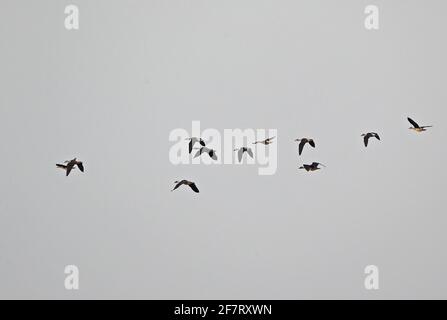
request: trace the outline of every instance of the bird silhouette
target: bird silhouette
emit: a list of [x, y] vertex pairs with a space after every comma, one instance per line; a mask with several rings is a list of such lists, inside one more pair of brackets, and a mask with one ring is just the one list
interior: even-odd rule
[[409, 127], [410, 130], [414, 130], [416, 132], [421, 132], [426, 131], [426, 128], [432, 127], [431, 125], [427, 126], [419, 126], [415, 121], [408, 117], [407, 118], [407, 119], [411, 124], [414, 127]]
[[238, 159], [241, 163], [244, 152], [246, 152], [252, 159], [253, 157], [253, 152], [251, 148], [245, 147], [240, 147], [242, 148], [238, 148], [234, 149], [234, 151], [238, 151]]
[[304, 165], [298, 168], [301, 169], [305, 169], [307, 171], [315, 171], [320, 169], [322, 168], [319, 168], [320, 165], [324, 167], [326, 167], [326, 166], [322, 164], [317, 162], [313, 162], [313, 163], [309, 165], [310, 164], [302, 164]]
[[360, 135], [363, 137], [365, 147], [369, 146], [368, 145], [368, 143], [369, 139], [373, 137], [379, 140], [380, 140], [380, 138], [378, 134], [373, 132], [370, 132], [368, 133]]
[[271, 140], [275, 139], [275, 135], [274, 137], [271, 137], [264, 140], [253, 142], [253, 144], [258, 144], [258, 143], [262, 144], [267, 145], [271, 144], [273, 141]]
[[77, 158], [73, 158], [75, 159], [65, 161], [64, 164], [56, 164], [57, 167], [66, 171], [66, 176], [68, 176], [74, 167], [75, 165], [79, 168], [81, 172], [84, 172], [84, 169], [83, 162], [77, 160]]
[[195, 148], [193, 149], [198, 149], [198, 151], [194, 157], [195, 158], [199, 157], [200, 156], [205, 153], [209, 155], [213, 160], [217, 160], [217, 158], [216, 151], [207, 147], [203, 147], [199, 148]]
[[194, 192], [199, 193], [199, 189], [197, 187], [195, 183], [187, 180], [182, 180], [178, 181], [173, 182], [176, 184], [172, 190], [171, 191], [171, 192], [175, 190], [181, 186], [182, 185], [186, 185], [190, 187]]
[[186, 140], [190, 140], [189, 145], [189, 153], [191, 153], [193, 149], [193, 146], [197, 143], [198, 143], [203, 146], [207, 145], [203, 142], [205, 141], [200, 138], [192, 137], [191, 138], [187, 138]]
[[295, 141], [300, 142], [299, 145], [299, 155], [301, 155], [301, 154], [306, 143], [307, 143], [314, 148], [315, 148], [315, 143], [313, 139], [307, 138], [302, 138], [300, 139], [295, 139]]

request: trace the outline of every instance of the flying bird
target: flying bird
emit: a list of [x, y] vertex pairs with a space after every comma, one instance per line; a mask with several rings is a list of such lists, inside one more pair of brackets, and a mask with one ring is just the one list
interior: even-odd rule
[[191, 153], [193, 149], [193, 147], [196, 143], [200, 143], [200, 145], [205, 146], [205, 141], [200, 138], [192, 137], [190, 138], [186, 138], [186, 140], [190, 140], [189, 145], [189, 153]]
[[244, 152], [246, 152], [252, 159], [253, 157], [253, 153], [251, 148], [245, 147], [241, 147], [243, 148], [238, 148], [234, 149], [234, 151], [238, 151], [238, 159], [241, 163]]
[[203, 147], [199, 148], [194, 148], [199, 150], [198, 151], [194, 157], [195, 158], [199, 157], [200, 156], [204, 153], [207, 153], [213, 160], [217, 160], [217, 156], [215, 150], [206, 147]]
[[[56, 164], [56, 167], [61, 169], [65, 171], [67, 171], [67, 165], [63, 164]], [[73, 167], [72, 170], [76, 169], [76, 167]]]
[[409, 122], [410, 122], [413, 127], [408, 128], [417, 132], [421, 132], [426, 131], [426, 128], [432, 127], [431, 125], [427, 126], [419, 126], [415, 121], [408, 117], [407, 118]]
[[272, 141], [275, 137], [276, 136], [272, 137], [271, 137], [264, 140], [254, 142], [253, 144], [256, 144], [260, 143], [266, 145], [268, 145], [272, 143]]
[[75, 168], [76, 165], [80, 170], [82, 172], [84, 172], [84, 169], [83, 162], [77, 160], [77, 158], [73, 158], [75, 159], [65, 161], [64, 164], [56, 164], [57, 167], [66, 171], [66, 176], [68, 176], [70, 174], [71, 170]]
[[363, 137], [365, 147], [369, 146], [368, 145], [368, 143], [369, 139], [373, 137], [379, 140], [380, 140], [380, 138], [378, 134], [373, 132], [370, 132], [368, 133], [360, 135]]
[[295, 139], [295, 141], [300, 142], [299, 145], [299, 155], [301, 155], [303, 149], [306, 143], [307, 143], [314, 148], [315, 148], [315, 143], [313, 139], [307, 138], [303, 138], [301, 139]]
[[310, 164], [302, 164], [304, 165], [298, 168], [301, 169], [305, 169], [307, 171], [315, 171], [320, 169], [322, 168], [319, 168], [320, 165], [324, 167], [326, 167], [326, 166], [322, 164], [317, 162], [313, 162], [313, 163], [309, 165]]
[[176, 184], [174, 187], [171, 191], [171, 192], [175, 190], [181, 186], [182, 185], [186, 185], [190, 187], [194, 192], [199, 193], [199, 189], [197, 187], [195, 183], [187, 180], [180, 180], [182, 181], [177, 181], [173, 182]]

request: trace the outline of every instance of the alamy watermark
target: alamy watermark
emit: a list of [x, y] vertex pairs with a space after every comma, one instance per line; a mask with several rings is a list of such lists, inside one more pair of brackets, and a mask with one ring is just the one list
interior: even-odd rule
[[377, 266], [373, 265], [369, 265], [365, 267], [364, 272], [366, 276], [364, 280], [364, 285], [366, 290], [378, 290], [379, 288], [379, 269]]
[[65, 8], [64, 12], [66, 15], [64, 22], [64, 25], [67, 30], [79, 30], [79, 10], [78, 6], [74, 5], [67, 5]]
[[373, 5], [368, 5], [367, 7], [366, 5], [364, 12], [367, 16], [365, 18], [364, 25], [367, 30], [379, 30], [379, 9], [377, 6]]
[[64, 267], [64, 272], [66, 275], [64, 282], [64, 286], [66, 290], [79, 290], [79, 268], [75, 265], [68, 265]]
[[[201, 130], [200, 121], [192, 121], [191, 131], [181, 128], [177, 128], [172, 130], [169, 135], [169, 141], [174, 142], [169, 151], [169, 161], [175, 165], [198, 164], [215, 165], [222, 164], [226, 165], [239, 164], [258, 165], [258, 175], [272, 175], [276, 173], [277, 167], [277, 143], [276, 139], [277, 133], [277, 129], [224, 129], [223, 133], [217, 129], [209, 128]], [[189, 148], [192, 139], [193, 150]]]

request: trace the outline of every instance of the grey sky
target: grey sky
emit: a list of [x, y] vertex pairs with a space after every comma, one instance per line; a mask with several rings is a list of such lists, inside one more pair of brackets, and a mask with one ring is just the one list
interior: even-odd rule
[[[447, 222], [445, 201], [446, 179], [446, 84], [445, 1], [282, 0], [106, 1], [33, 1], [1, 0], [0, 5], [0, 135], [2, 174], [0, 181], [0, 298], [242, 298], [261, 299], [334, 298], [447, 298], [444, 275], [447, 262], [445, 226]], [[192, 120], [200, 120], [202, 128], [273, 128], [278, 130], [278, 169], [275, 176], [258, 176], [256, 166], [173, 166], [168, 160], [170, 130], [177, 128], [190, 129]], [[53, 164], [76, 156], [84, 161], [86, 174], [75, 172], [67, 179]], [[365, 31], [363, 10], [368, 3], [380, 6], [380, 31]], [[80, 31], [67, 31], [64, 27], [64, 6], [73, 3], [80, 6]], [[380, 268], [380, 291], [365, 291], [363, 268], [372, 263]], [[80, 267], [80, 291], [64, 290], [64, 269], [70, 263]], [[178, 177], [196, 181], [201, 193], [197, 195], [186, 189], [169, 192]], [[299, 159], [294, 137], [314, 137], [318, 148], [305, 150]], [[297, 169], [302, 162], [320, 161], [329, 167], [310, 175]], [[408, 130], [407, 115], [422, 124], [435, 125], [430, 131], [418, 135]], [[364, 149], [361, 133], [375, 130], [383, 138]]]

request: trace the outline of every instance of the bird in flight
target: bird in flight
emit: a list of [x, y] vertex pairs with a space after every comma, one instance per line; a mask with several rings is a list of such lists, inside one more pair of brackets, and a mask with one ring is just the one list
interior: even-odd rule
[[186, 140], [190, 140], [189, 145], [189, 151], [190, 155], [193, 149], [193, 147], [197, 142], [201, 144], [199, 145], [205, 146], [205, 142], [200, 138], [193, 137], [189, 138], [186, 138]]
[[380, 138], [378, 134], [373, 132], [370, 132], [368, 133], [360, 135], [363, 137], [365, 147], [369, 146], [368, 145], [368, 143], [369, 139], [373, 137], [379, 140], [380, 140]]
[[268, 145], [272, 143], [272, 141], [275, 137], [276, 136], [272, 137], [271, 137], [264, 140], [253, 142], [253, 144], [257, 144], [260, 143], [266, 145]]
[[204, 153], [207, 153], [213, 160], [217, 160], [217, 156], [215, 150], [206, 147], [203, 147], [199, 148], [194, 148], [199, 150], [198, 151], [194, 157], [195, 158], [199, 157], [200, 156]]
[[313, 139], [307, 138], [303, 138], [301, 139], [295, 139], [294, 141], [300, 142], [299, 145], [299, 155], [301, 155], [303, 149], [306, 143], [307, 143], [314, 148], [315, 148], [315, 143]]
[[326, 166], [322, 164], [317, 162], [313, 162], [313, 163], [309, 165], [310, 164], [302, 164], [304, 165], [298, 168], [301, 169], [305, 169], [307, 171], [315, 171], [320, 169], [322, 168], [319, 168], [320, 165], [324, 167], [326, 167]]
[[241, 163], [244, 152], [246, 152], [252, 159], [253, 157], [253, 153], [251, 148], [245, 147], [241, 147], [243, 148], [238, 148], [234, 149], [234, 151], [238, 151], [238, 159]]
[[71, 170], [75, 168], [76, 165], [80, 170], [82, 172], [84, 172], [84, 169], [83, 162], [77, 160], [77, 158], [73, 158], [75, 159], [65, 161], [64, 164], [56, 164], [57, 167], [66, 171], [66, 176], [68, 176], [70, 174]]
[[427, 126], [419, 126], [415, 121], [408, 117], [407, 118], [409, 122], [410, 122], [413, 127], [408, 128], [417, 132], [421, 132], [426, 131], [426, 128], [432, 127], [431, 125]]
[[199, 189], [197, 187], [195, 183], [187, 180], [180, 180], [182, 181], [177, 181], [173, 182], [176, 184], [174, 187], [171, 191], [171, 192], [175, 190], [181, 186], [182, 185], [186, 185], [190, 187], [194, 192], [199, 193]]

